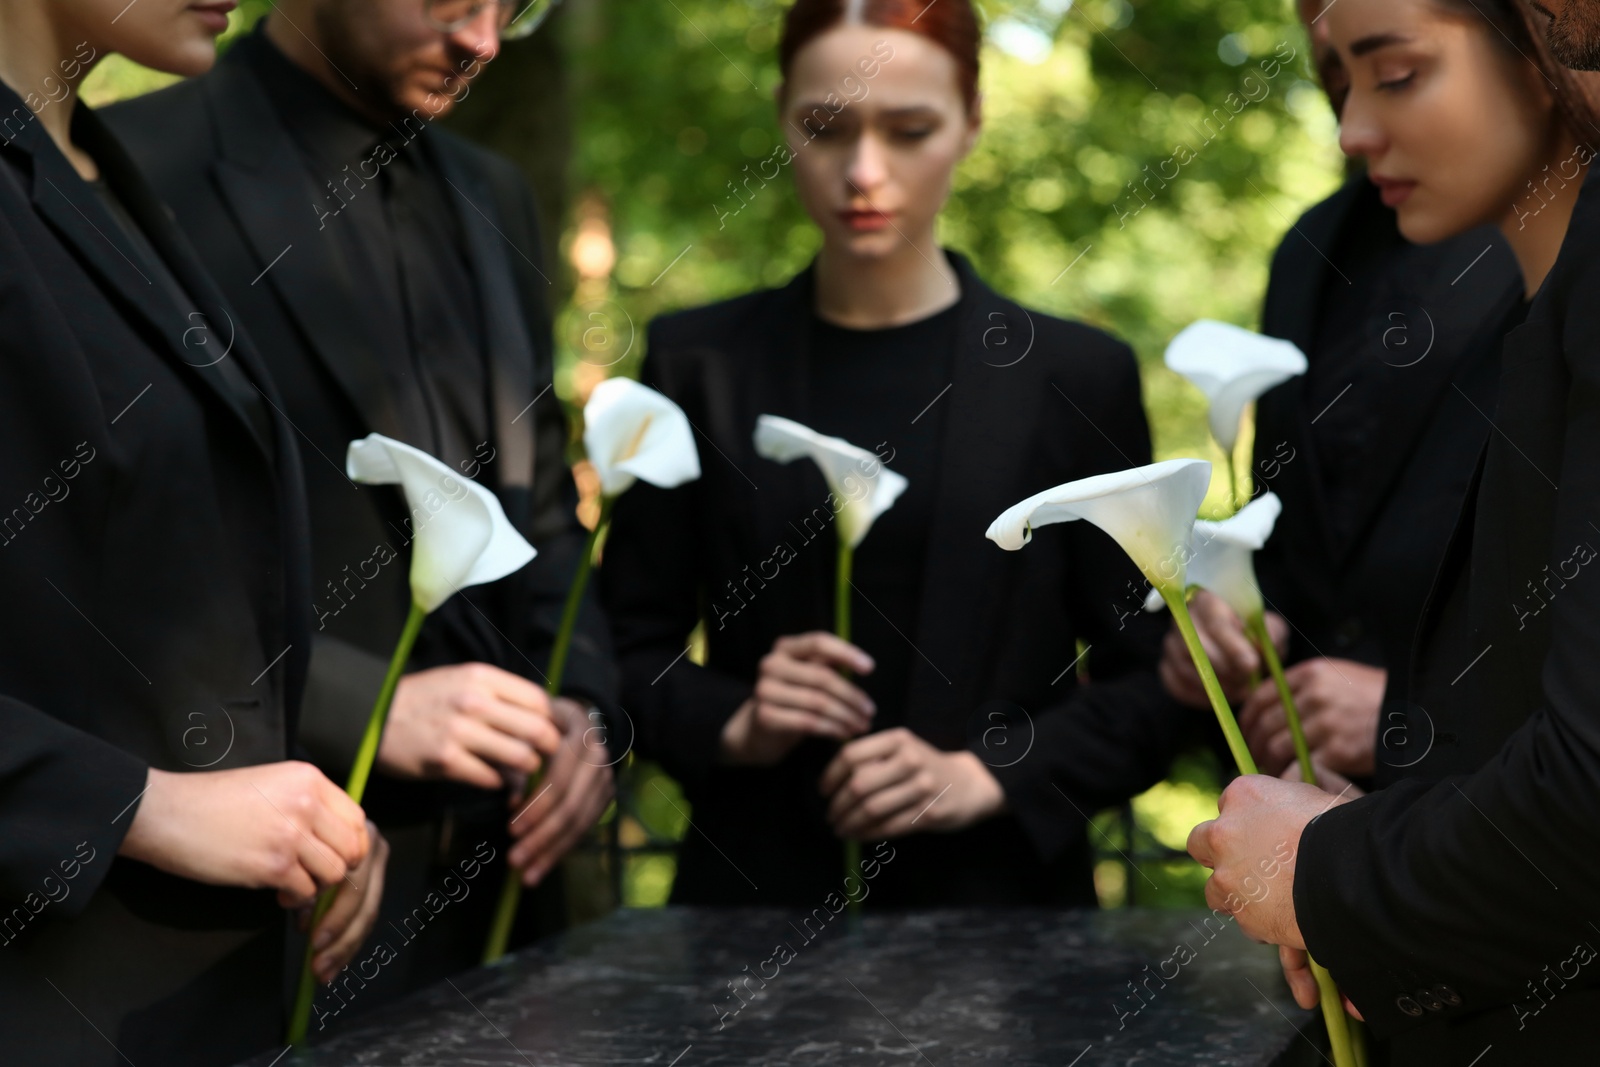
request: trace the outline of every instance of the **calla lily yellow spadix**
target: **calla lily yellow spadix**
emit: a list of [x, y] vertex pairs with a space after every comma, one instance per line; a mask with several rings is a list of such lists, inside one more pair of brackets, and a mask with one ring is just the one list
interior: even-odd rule
[[595, 386], [584, 409], [584, 442], [587, 456], [600, 478], [602, 497], [615, 498], [640, 479], [661, 488], [670, 488], [697, 479], [701, 473], [691, 425], [679, 406], [662, 394], [629, 378], [610, 378]]
[[[1245, 629], [1269, 665], [1291, 733], [1304, 782], [1316, 783], [1302, 723], [1273, 641], [1265, 623], [1265, 606], [1253, 566], [1253, 555], [1265, 545], [1283, 508], [1277, 495], [1268, 492], [1251, 501], [1230, 518], [1219, 522], [1196, 520], [1189, 545], [1187, 583], [1192, 587], [1206, 589], [1224, 601], [1244, 621]], [[1345, 1017], [1340, 996], [1330, 974], [1313, 960], [1310, 964], [1319, 986], [1324, 1017], [1338, 1065], [1357, 1063], [1355, 1041]], [[1145, 603], [1148, 610], [1157, 610], [1167, 599], [1155, 589]]]
[[1292, 342], [1271, 338], [1233, 325], [1212, 320], [1200, 320], [1183, 329], [1170, 343], [1165, 354], [1165, 364], [1200, 388], [1208, 400], [1208, 427], [1229, 460], [1229, 477], [1234, 501], [1238, 500], [1235, 454], [1241, 420], [1245, 409], [1269, 389], [1294, 376], [1305, 373], [1308, 365], [1305, 355]]
[[[765, 413], [758, 418], [753, 441], [757, 454], [782, 465], [806, 457], [816, 462], [830, 491], [838, 539], [835, 596], [835, 634], [848, 642], [851, 636], [851, 581], [854, 553], [875, 522], [910, 487], [907, 478], [885, 467], [878, 456], [839, 437], [823, 435], [795, 421]], [[845, 841], [845, 874], [859, 876], [859, 841]], [[852, 929], [859, 929], [860, 903], [852, 898], [848, 909]]]
[[[353, 481], [371, 485], [400, 485], [410, 514], [412, 559], [409, 575], [412, 604], [359, 747], [347, 783], [347, 793], [359, 803], [371, 773], [390, 706], [423, 620], [462, 587], [496, 581], [520, 569], [535, 557], [535, 550], [511, 524], [497, 498], [483, 486], [464, 477], [424, 451], [376, 433], [348, 445], [346, 474]], [[289, 1026], [288, 1041], [293, 1045], [304, 1041], [315, 989], [312, 945], [307, 944], [298, 994]], [[313, 933], [331, 905], [336, 890], [321, 895], [310, 927]]]
[[[608, 526], [615, 500], [640, 480], [666, 490], [700, 478], [701, 470], [691, 425], [683, 410], [668, 397], [630, 378], [609, 378], [594, 387], [584, 408], [584, 442], [587, 455], [600, 480], [600, 510], [594, 528], [590, 531], [568, 593], [546, 672], [546, 691], [553, 697], [559, 694], [578, 613], [598, 542]], [[485, 965], [504, 956], [523, 890], [519, 873], [509, 865], [483, 955]]]

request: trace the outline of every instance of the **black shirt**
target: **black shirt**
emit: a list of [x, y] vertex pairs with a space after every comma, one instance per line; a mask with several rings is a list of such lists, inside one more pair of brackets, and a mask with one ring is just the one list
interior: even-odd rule
[[908, 488], [877, 521], [856, 551], [853, 567], [852, 639], [875, 660], [875, 671], [856, 682], [877, 704], [874, 730], [901, 725], [906, 721], [905, 696], [918, 653], [911, 642], [917, 630], [927, 537], [933, 515], [941, 430], [955, 348], [957, 309], [953, 307], [919, 321], [885, 329], [859, 330], [836, 326], [815, 316], [812, 325], [810, 401], [814, 429], [876, 453], [888, 468], [908, 478]]
[[[349, 312], [360, 317], [376, 351], [386, 354], [384, 369], [404, 431], [403, 439], [453, 466], [472, 458], [478, 445], [490, 438], [489, 380], [477, 294], [451, 189], [429, 146], [427, 131], [416, 116], [383, 127], [360, 115], [286, 57], [258, 30], [234, 46], [255, 70], [309, 169], [326, 195], [310, 205], [363, 297]], [[309, 249], [306, 254], [328, 254], [325, 249]]]

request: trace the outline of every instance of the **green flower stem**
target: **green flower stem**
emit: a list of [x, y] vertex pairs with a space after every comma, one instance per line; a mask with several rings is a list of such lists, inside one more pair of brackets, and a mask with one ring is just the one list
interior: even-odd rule
[[595, 550], [599, 539], [609, 523], [616, 497], [601, 496], [600, 511], [595, 527], [590, 531], [566, 600], [561, 621], [553, 646], [547, 672], [547, 692], [552, 696], [558, 695], [573, 634], [583, 595], [592, 569]]
[[[1248, 631], [1261, 649], [1275, 683], [1291, 734], [1303, 781], [1315, 785], [1315, 776], [1301, 718], [1286, 679], [1281, 662], [1262, 613], [1258, 613], [1246, 623]], [[1327, 1024], [1337, 1064], [1364, 1064], [1365, 1048], [1359, 1032], [1352, 1029], [1357, 1023], [1346, 1015], [1339, 992], [1329, 972], [1308, 955], [1310, 968], [1318, 984], [1324, 1019]], [[1345, 1059], [1339, 1056], [1342, 1042]]]
[[853, 548], [841, 538], [837, 554], [835, 609], [835, 633], [840, 639], [848, 642], [851, 638], [851, 582], [853, 563]]
[[[853, 568], [853, 548], [842, 536], [838, 543], [837, 556], [835, 601], [835, 635], [847, 642], [851, 639], [851, 580]], [[844, 843], [844, 866], [846, 878], [853, 874], [859, 875], [861, 842], [849, 838]], [[847, 893], [847, 921], [852, 928], [859, 928], [861, 907], [858, 899], [849, 899]], [[846, 669], [841, 669], [841, 674], [849, 678], [850, 672]]]
[[[1161, 587], [1161, 593], [1173, 615], [1196, 667], [1241, 774], [1254, 774], [1258, 772], [1232, 711], [1199, 638], [1181, 593]], [[1309, 964], [1318, 984], [1323, 1015], [1334, 1054], [1335, 1067], [1355, 1067], [1350, 1037], [1340, 995], [1329, 973], [1313, 960]], [[1275, 652], [1270, 655], [1269, 664], [1276, 662]], [[1280, 668], [1274, 677], [1282, 677]]]
[[1363, 1022], [1347, 1015], [1346, 1020], [1350, 1036], [1353, 1059], [1356, 1067], [1368, 1067], [1368, 1059], [1365, 1041], [1365, 1028]]
[[485, 946], [482, 962], [486, 965], [493, 963], [504, 956], [508, 943], [511, 929], [514, 924], [523, 886], [518, 872], [508, 864], [493, 922]]
[[1276, 686], [1291, 734], [1303, 781], [1315, 785], [1315, 776], [1301, 718], [1287, 681], [1274, 643], [1266, 626], [1263, 614], [1259, 612], [1246, 622], [1247, 631], [1261, 650]]
[[[599, 516], [594, 527], [589, 533], [568, 593], [546, 673], [546, 691], [552, 697], [558, 696], [582, 599], [592, 568], [596, 546], [610, 520], [616, 496], [601, 496]], [[482, 958], [484, 964], [493, 963], [504, 956], [520, 902], [523, 887], [519, 872], [508, 864], [497, 906]], [[537, 772], [529, 777], [527, 785], [516, 803], [520, 806], [522, 799], [538, 787], [543, 772]]]
[[1349, 1020], [1343, 1007], [1342, 998], [1330, 973], [1308, 955], [1309, 965], [1319, 989], [1321, 1010], [1328, 1033], [1336, 1067], [1356, 1067], [1357, 1060], [1349, 1027]]
[[1162, 585], [1157, 587], [1170, 610], [1191, 656], [1238, 768], [1242, 774], [1256, 774], [1257, 769], [1228, 701], [1222, 690], [1211, 663], [1198, 636], [1181, 589], [1175, 590]]
[[1241, 507], [1239, 496], [1238, 476], [1233, 456], [1229, 454], [1227, 463], [1229, 475], [1230, 495], [1230, 506], [1235, 514]]
[[[359, 804], [363, 796], [377, 753], [386, 720], [401, 676], [409, 660], [414, 643], [427, 613], [413, 602], [361, 741], [347, 782], [346, 793]], [[332, 905], [338, 888], [322, 892], [317, 902], [309, 929], [300, 982], [287, 1036], [288, 1044], [301, 1044], [305, 1039], [315, 992], [315, 981], [311, 938]]]

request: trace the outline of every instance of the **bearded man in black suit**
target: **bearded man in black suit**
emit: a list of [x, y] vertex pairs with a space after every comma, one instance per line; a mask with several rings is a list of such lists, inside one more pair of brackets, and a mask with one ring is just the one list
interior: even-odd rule
[[[416, 446], [493, 490], [539, 555], [527, 568], [494, 584], [461, 591], [426, 620], [389, 719], [367, 805], [393, 845], [386, 910], [399, 936], [378, 978], [316, 1009], [322, 1023], [477, 963], [507, 857], [529, 885], [542, 880], [603, 812], [614, 790], [601, 710], [615, 711], [609, 640], [597, 607], [585, 602], [559, 698], [546, 698], [543, 672], [585, 534], [575, 518], [576, 490], [564, 458], [567, 431], [555, 392], [546, 275], [530, 189], [511, 163], [437, 128], [496, 52], [516, 10], [509, 4], [443, 0], [399, 6], [377, 0], [285, 0], [206, 75], [108, 110], [107, 119], [166, 202], [258, 342], [301, 441], [313, 539], [314, 646], [300, 738], [326, 771], [343, 780], [409, 605], [407, 512], [398, 490], [355, 487], [342, 472], [347, 442], [376, 431]], [[532, 803], [509, 810], [504, 781], [543, 765], [548, 775]], [[478, 875], [445, 909], [417, 908], [466, 868]], [[563, 902], [553, 885], [538, 895], [534, 929], [558, 925]]]

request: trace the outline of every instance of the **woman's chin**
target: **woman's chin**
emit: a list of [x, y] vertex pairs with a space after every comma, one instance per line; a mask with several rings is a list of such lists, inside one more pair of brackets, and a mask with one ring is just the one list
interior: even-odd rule
[[208, 72], [215, 64], [217, 52], [215, 35], [203, 28], [185, 26], [173, 29], [170, 39], [147, 42], [119, 42], [114, 49], [130, 60], [144, 66], [181, 77], [194, 77]]
[[892, 254], [904, 243], [904, 239], [893, 227], [885, 226], [882, 228], [864, 232], [847, 229], [836, 229], [829, 235], [831, 242], [837, 250], [853, 258], [864, 260], [874, 260], [886, 258]]
[[1403, 205], [1397, 211], [1397, 226], [1402, 236], [1412, 244], [1425, 245], [1432, 244], [1451, 238], [1474, 228], [1477, 222], [1430, 211], [1419, 206]]

